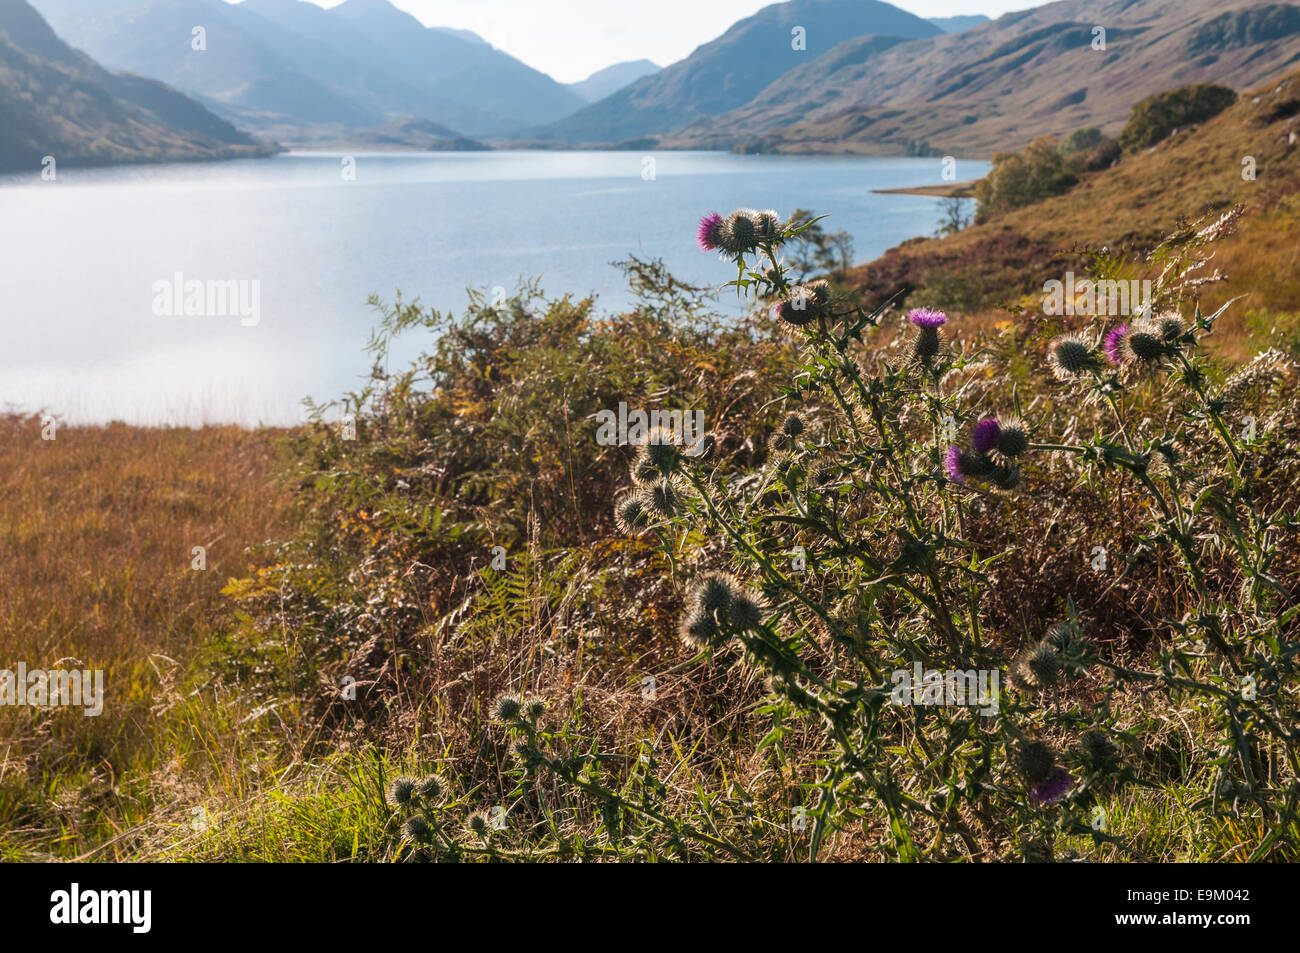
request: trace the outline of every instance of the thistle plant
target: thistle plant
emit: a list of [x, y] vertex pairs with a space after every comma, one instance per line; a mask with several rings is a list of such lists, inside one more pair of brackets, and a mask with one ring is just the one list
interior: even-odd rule
[[[699, 665], [726, 656], [766, 673], [772, 729], [761, 746], [779, 760], [782, 737], [794, 720], [814, 725], [831, 751], [809, 789], [807, 856], [813, 860], [838, 833], [864, 824], [880, 831], [888, 853], [900, 859], [986, 857], [1050, 858], [1068, 836], [1082, 836], [1132, 858], [1140, 852], [1089, 819], [1099, 800], [1145, 779], [1143, 739], [1119, 728], [1141, 688], [1158, 689], [1171, 704], [1220, 725], [1221, 747], [1209, 758], [1220, 777], [1199, 806], [1208, 812], [1246, 809], [1275, 831], [1254, 850], [1257, 857], [1297, 836], [1296, 600], [1271, 570], [1282, 534], [1295, 528], [1294, 499], [1264, 500], [1255, 479], [1258, 452], [1235, 437], [1227, 415], [1230, 385], [1217, 390], [1198, 347], [1224, 309], [1205, 317], [1192, 301], [1203, 248], [1231, 223], [1187, 231], [1153, 251], [1147, 265], [1161, 270], [1149, 313], [1127, 325], [1074, 327], [1047, 345], [1044, 358], [1067, 407], [1105, 408], [1096, 432], [1084, 440], [1078, 418], [1037, 407], [1031, 422], [1015, 391], [996, 393], [979, 372], [995, 355], [950, 335], [946, 313], [914, 308], [900, 325], [886, 307], [868, 312], [820, 287], [792, 284], [782, 266], [781, 245], [795, 233], [770, 214], [741, 210], [701, 221], [700, 244], [736, 263], [738, 293], [776, 299], [769, 310], [801, 344], [801, 362], [781, 395], [788, 416], [767, 439], [768, 457], [751, 472], [732, 472], [670, 452], [633, 464], [634, 493], [620, 504], [618, 524], [632, 533], [650, 525], [674, 568], [684, 607], [678, 632]], [[993, 624], [998, 565], [1026, 544], [1009, 530], [1024, 525], [1042, 480], [1058, 478], [1063, 467], [1085, 482], [1121, 471], [1145, 502], [1130, 502], [1131, 538], [1157, 553], [1177, 552], [1178, 615], [1147, 620], [1157, 645], [1144, 665], [1119, 659], [1102, 644], [1067, 589], [1054, 595], [1058, 619], [1035, 634]], [[1010, 689], [984, 708], [966, 703], [945, 685], [1007, 670]], [[1163, 427], [1133, 419], [1128, 392], [1138, 387], [1149, 406], [1163, 407]], [[1197, 474], [1177, 459], [1179, 446], [1214, 446]], [[916, 665], [941, 682], [899, 691], [900, 676]], [[1205, 635], [1206, 650], [1192, 655], [1183, 647], [1192, 632]], [[686, 552], [708, 560], [687, 566]]]

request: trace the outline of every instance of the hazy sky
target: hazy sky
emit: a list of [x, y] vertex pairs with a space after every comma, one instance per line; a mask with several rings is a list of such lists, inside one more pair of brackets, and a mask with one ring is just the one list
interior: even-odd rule
[[[617, 62], [645, 58], [664, 66], [686, 56], [695, 48], [723, 33], [730, 25], [769, 4], [770, 0], [392, 0], [394, 5], [410, 13], [429, 26], [446, 26], [472, 30], [495, 46], [564, 83], [580, 80], [597, 70]], [[892, 0], [893, 4], [925, 18], [980, 13], [991, 17], [1039, 5], [1045, 0]], [[343, 0], [311, 0], [321, 6], [333, 7]]]

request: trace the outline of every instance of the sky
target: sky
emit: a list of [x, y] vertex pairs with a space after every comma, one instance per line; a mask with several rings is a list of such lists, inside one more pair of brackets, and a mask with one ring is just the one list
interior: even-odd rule
[[[693, 49], [725, 32], [730, 25], [769, 4], [770, 0], [392, 0], [394, 5], [414, 15], [427, 26], [441, 26], [472, 30], [496, 47], [563, 82], [575, 82], [613, 63], [644, 58], [664, 66], [687, 56]], [[890, 0], [895, 5], [924, 18], [982, 13], [993, 18], [1004, 13], [1040, 5], [1043, 0]], [[311, 0], [322, 7], [333, 7], [344, 0]]]

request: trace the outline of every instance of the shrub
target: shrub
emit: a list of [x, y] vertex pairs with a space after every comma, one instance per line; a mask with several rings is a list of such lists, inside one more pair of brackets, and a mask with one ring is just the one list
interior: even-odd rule
[[1132, 152], [1151, 147], [1164, 139], [1177, 129], [1203, 122], [1217, 115], [1236, 101], [1236, 93], [1229, 88], [1207, 83], [1200, 83], [1156, 94], [1139, 101], [1133, 108], [1128, 121], [1118, 140], [1123, 151]]
[[1068, 134], [1060, 143], [1059, 150], [1062, 155], [1071, 155], [1075, 153], [1092, 150], [1102, 142], [1104, 137], [1100, 129], [1096, 127], [1083, 127]]
[[975, 194], [978, 204], [980, 221], [994, 214], [1037, 202], [1043, 199], [1066, 191], [1077, 183], [1077, 175], [1072, 171], [1051, 137], [1040, 137], [1019, 153], [998, 153], [993, 156], [991, 171], [976, 185]]

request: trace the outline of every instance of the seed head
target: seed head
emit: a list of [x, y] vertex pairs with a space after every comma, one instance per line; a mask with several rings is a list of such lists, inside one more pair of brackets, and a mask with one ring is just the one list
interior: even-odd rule
[[998, 452], [1008, 458], [1014, 458], [1019, 456], [1029, 448], [1029, 436], [1028, 429], [1024, 422], [1017, 418], [999, 420], [1000, 430], [997, 445]]
[[393, 807], [404, 806], [410, 803], [416, 788], [416, 783], [412, 778], [405, 776], [398, 776], [389, 785], [386, 796], [387, 803]]
[[546, 709], [546, 701], [537, 695], [530, 695], [523, 701], [523, 711], [525, 716], [529, 721], [536, 722], [544, 713]]
[[517, 720], [522, 710], [522, 702], [518, 696], [510, 693], [504, 693], [495, 699], [493, 703], [493, 716], [497, 721], [508, 722]]
[[1057, 376], [1063, 379], [1074, 377], [1097, 367], [1097, 360], [1093, 346], [1084, 338], [1078, 335], [1068, 335], [1057, 339], [1052, 343], [1050, 351], [1050, 361]]
[[1164, 341], [1158, 329], [1148, 325], [1143, 325], [1132, 329], [1125, 339], [1125, 349], [1129, 357], [1137, 361], [1149, 363], [1158, 360], [1164, 353]]
[[781, 235], [783, 229], [779, 215], [772, 209], [756, 212], [753, 217], [757, 236], [760, 242], [769, 243], [777, 240]]
[[798, 414], [789, 414], [781, 424], [781, 431], [788, 436], [793, 437], [797, 437], [804, 433], [805, 429], [805, 422]]
[[633, 493], [623, 496], [615, 505], [615, 523], [620, 532], [627, 534], [635, 534], [649, 525], [652, 519], [641, 494]]
[[741, 209], [730, 214], [725, 220], [719, 232], [721, 248], [733, 257], [738, 257], [755, 249], [758, 241], [758, 232], [753, 210]]
[[1016, 765], [1021, 774], [1032, 784], [1037, 785], [1045, 781], [1050, 777], [1055, 766], [1055, 756], [1049, 747], [1041, 742], [1031, 742], [1022, 746], [1017, 754]]
[[437, 775], [430, 775], [421, 779], [416, 786], [415, 793], [421, 799], [427, 801], [436, 801], [442, 794], [444, 787], [442, 780]]
[[718, 644], [724, 636], [713, 613], [698, 608], [684, 616], [679, 626], [679, 634], [683, 641], [694, 648], [703, 649]]
[[482, 810], [477, 810], [469, 815], [466, 824], [467, 829], [471, 832], [480, 835], [485, 834], [488, 830], [490, 819], [488, 813]]
[[403, 825], [403, 832], [406, 837], [413, 841], [422, 842], [428, 838], [430, 831], [429, 825], [423, 816], [417, 814], [406, 819]]

